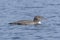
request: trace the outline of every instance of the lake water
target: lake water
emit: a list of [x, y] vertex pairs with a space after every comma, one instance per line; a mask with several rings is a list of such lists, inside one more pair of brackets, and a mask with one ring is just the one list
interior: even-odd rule
[[[0, 0], [0, 40], [60, 40], [60, 0]], [[33, 20], [34, 16], [36, 16], [37, 15], [42, 16], [46, 18], [47, 18], [47, 20], [43, 20], [41, 25], [25, 25], [27, 26], [21, 25], [10, 25], [7, 23], [12, 22], [19, 20], [25, 20], [23, 19], [29, 20]]]

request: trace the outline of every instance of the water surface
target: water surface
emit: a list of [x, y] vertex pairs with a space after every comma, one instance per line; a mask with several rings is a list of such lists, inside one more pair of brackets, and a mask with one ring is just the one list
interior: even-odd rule
[[[60, 0], [48, 0], [50, 1], [46, 0], [0, 0], [0, 40], [60, 40]], [[46, 18], [47, 18], [47, 20], [43, 20], [41, 25], [25, 25], [27, 26], [21, 25], [10, 25], [7, 23], [19, 20], [24, 20], [24, 19], [28, 20], [32, 20], [34, 17], [35, 16], [37, 15], [42, 16]]]

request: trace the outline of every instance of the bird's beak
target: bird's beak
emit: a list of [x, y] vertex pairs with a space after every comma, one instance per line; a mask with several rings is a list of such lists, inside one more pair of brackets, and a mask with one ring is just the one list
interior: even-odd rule
[[43, 18], [41, 19], [46, 20], [48, 19], [43, 17]]

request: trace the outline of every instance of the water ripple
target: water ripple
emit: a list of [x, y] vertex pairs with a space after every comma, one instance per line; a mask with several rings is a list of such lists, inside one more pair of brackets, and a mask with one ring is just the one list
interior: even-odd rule
[[60, 6], [60, 4], [49, 4], [47, 5], [56, 6]]
[[20, 39], [20, 37], [12, 37], [13, 40], [16, 39], [14, 40], [19, 39]]

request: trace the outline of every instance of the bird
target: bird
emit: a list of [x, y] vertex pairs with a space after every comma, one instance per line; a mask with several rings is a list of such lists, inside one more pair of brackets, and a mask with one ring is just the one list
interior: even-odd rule
[[8, 23], [10, 24], [14, 25], [12, 24], [17, 25], [32, 25], [41, 24], [42, 19], [44, 19], [44, 17], [42, 16], [35, 16], [33, 20], [21, 20], [14, 22]]

